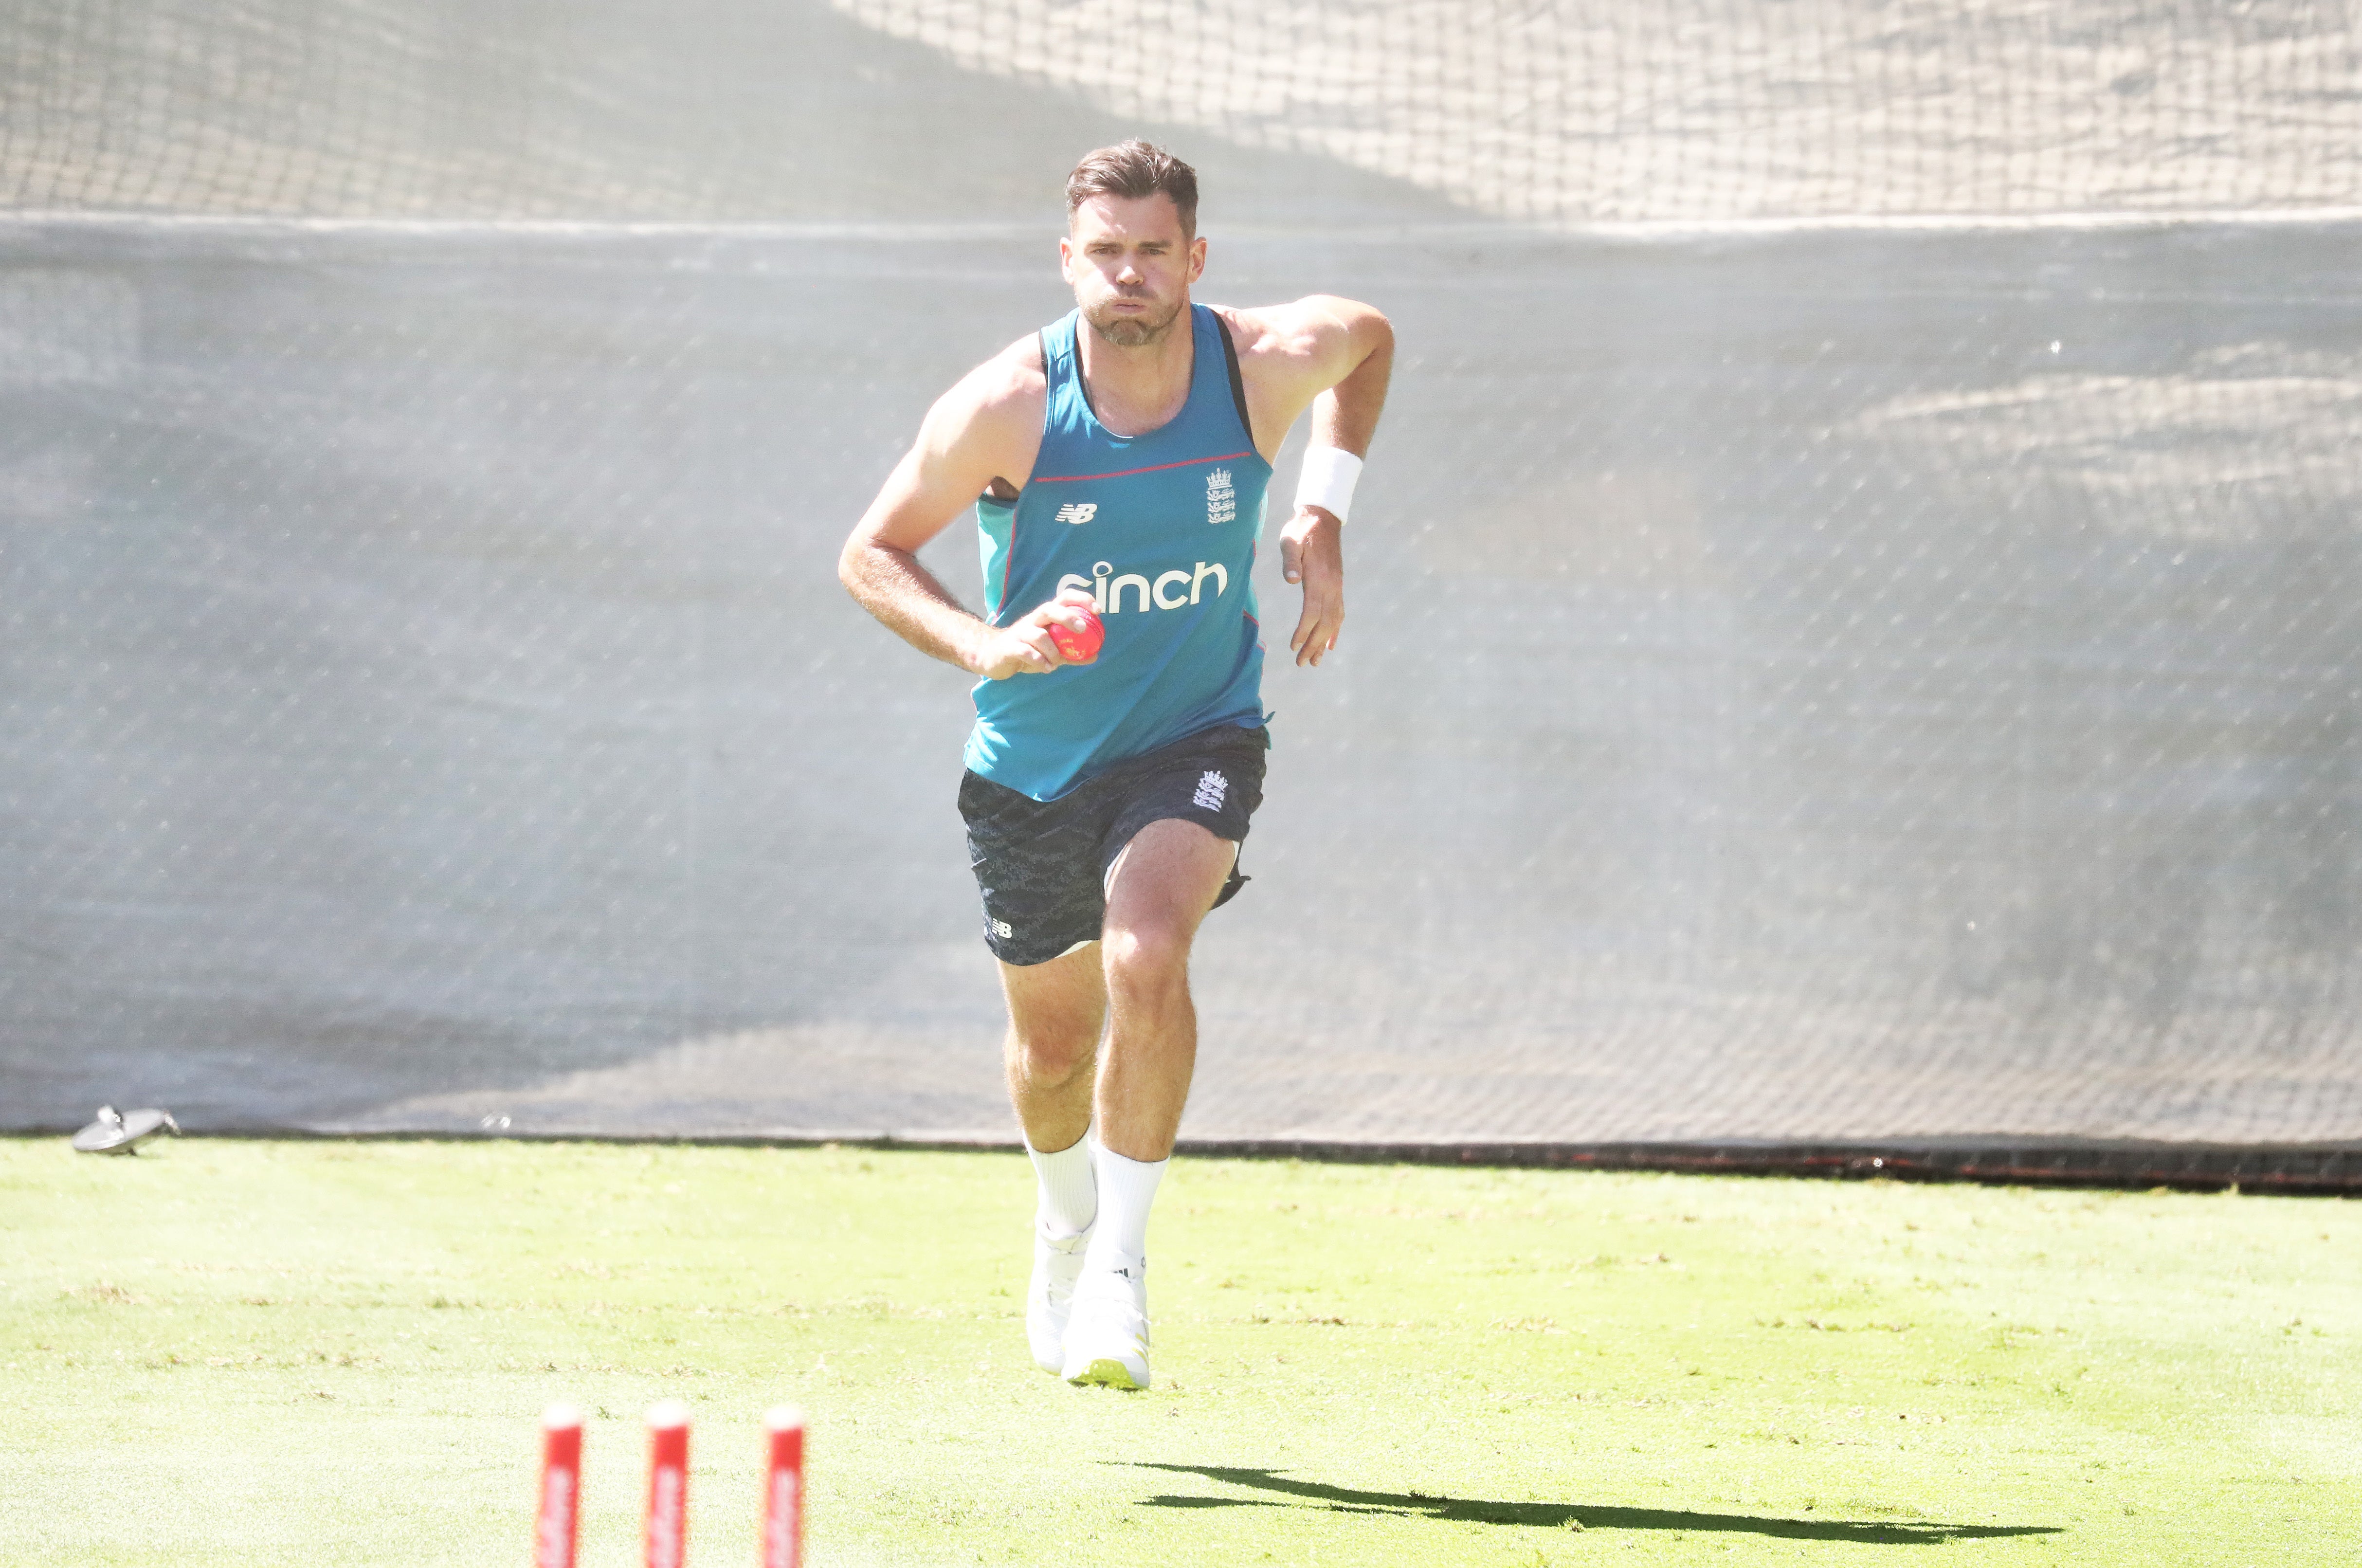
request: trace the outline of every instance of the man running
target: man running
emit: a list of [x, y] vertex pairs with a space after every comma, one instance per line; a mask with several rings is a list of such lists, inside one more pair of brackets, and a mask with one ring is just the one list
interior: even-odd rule
[[[1263, 652], [1251, 575], [1273, 458], [1299, 414], [1313, 409], [1312, 435], [1294, 514], [1280, 535], [1284, 577], [1304, 591], [1289, 648], [1303, 666], [1333, 649], [1343, 617], [1341, 528], [1385, 395], [1393, 344], [1388, 322], [1371, 307], [1327, 295], [1253, 310], [1192, 304], [1208, 243], [1195, 235], [1197, 181], [1188, 164], [1137, 140], [1088, 154], [1067, 182], [1070, 226], [1059, 253], [1078, 309], [987, 361], [941, 398], [844, 548], [839, 575], [856, 601], [914, 646], [979, 677], [959, 801], [1010, 1013], [1006, 1076], [1040, 1184], [1027, 1331], [1036, 1363], [1073, 1382], [1139, 1389], [1150, 1385], [1144, 1274], [1146, 1220], [1177, 1131], [1194, 1066], [1197, 1032], [1187, 964], [1198, 922], [1244, 883], [1236, 863], [1264, 778]], [[973, 502], [980, 530], [987, 602], [982, 618], [959, 606], [916, 555]], [[1062, 656], [1052, 629], [1086, 635], [1096, 618], [1105, 645], [1087, 663]]]

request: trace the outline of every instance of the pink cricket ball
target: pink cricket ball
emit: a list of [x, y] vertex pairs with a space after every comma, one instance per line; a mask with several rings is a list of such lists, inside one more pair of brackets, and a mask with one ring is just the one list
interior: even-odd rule
[[1087, 610], [1082, 612], [1086, 625], [1079, 634], [1059, 621], [1051, 623], [1048, 628], [1051, 638], [1063, 659], [1074, 664], [1089, 664], [1095, 660], [1103, 644], [1104, 635], [1102, 624], [1096, 614]]

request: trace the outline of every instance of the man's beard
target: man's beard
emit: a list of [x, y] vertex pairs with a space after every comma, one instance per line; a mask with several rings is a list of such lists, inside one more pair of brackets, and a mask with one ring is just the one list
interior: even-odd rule
[[1160, 319], [1113, 315], [1111, 301], [1098, 307], [1098, 314], [1087, 313], [1086, 316], [1095, 334], [1112, 346], [1128, 348], [1146, 346], [1158, 340], [1169, 330], [1180, 315], [1182, 304], [1178, 302]]

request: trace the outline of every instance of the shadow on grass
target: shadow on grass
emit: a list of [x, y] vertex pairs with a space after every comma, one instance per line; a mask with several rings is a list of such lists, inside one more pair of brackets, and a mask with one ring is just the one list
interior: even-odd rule
[[[1546, 1528], [1741, 1532], [1774, 1538], [1842, 1541], [1869, 1544], [1932, 1545], [1948, 1541], [2064, 1533], [2058, 1526], [1987, 1526], [1777, 1518], [1676, 1510], [1545, 1503], [1514, 1503], [1410, 1493], [1386, 1494], [1291, 1479], [1275, 1470], [1144, 1463], [1132, 1467], [1191, 1474], [1322, 1506], [1332, 1511], [1433, 1518], [1440, 1520]], [[1165, 1495], [1144, 1499], [1143, 1507], [1191, 1509], [1295, 1506], [1266, 1496], [1226, 1497]]]

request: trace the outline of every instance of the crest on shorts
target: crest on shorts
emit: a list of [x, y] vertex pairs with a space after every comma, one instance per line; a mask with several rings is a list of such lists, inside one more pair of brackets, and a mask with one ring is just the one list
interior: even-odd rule
[[1222, 808], [1230, 783], [1225, 775], [1216, 770], [1206, 770], [1198, 783], [1193, 798], [1193, 804], [1200, 809], [1218, 812]]

